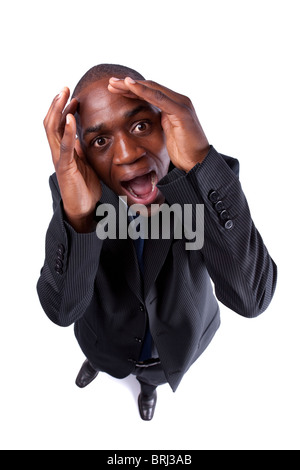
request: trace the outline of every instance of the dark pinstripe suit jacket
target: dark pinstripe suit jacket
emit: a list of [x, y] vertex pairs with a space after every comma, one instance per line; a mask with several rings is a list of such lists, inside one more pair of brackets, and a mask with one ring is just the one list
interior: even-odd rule
[[[205, 236], [203, 249], [195, 251], [185, 251], [186, 240], [169, 239], [145, 240], [144, 255], [144, 280], [141, 280], [136, 254], [132, 240], [99, 240], [95, 233], [78, 234], [65, 222], [57, 179], [55, 175], [50, 176], [50, 186], [52, 191], [54, 214], [46, 234], [46, 256], [37, 287], [41, 305], [50, 319], [59, 326], [68, 326], [75, 323], [75, 335], [86, 357], [101, 370], [119, 378], [129, 375], [139, 357], [148, 317], [151, 330], [168, 382], [175, 392], [184, 374], [209, 344], [220, 324], [219, 306], [216, 298], [237, 313], [246, 317], [256, 317], [268, 307], [274, 292], [276, 281], [276, 266], [269, 255], [261, 237], [254, 225], [238, 177], [238, 160], [220, 154], [212, 147], [204, 162], [196, 166], [187, 174], [173, 167], [158, 185], [169, 204], [205, 204]], [[112, 203], [118, 208], [118, 197], [105, 187], [101, 201]], [[211, 279], [215, 287], [214, 296]], [[221, 209], [227, 211], [221, 215]]]

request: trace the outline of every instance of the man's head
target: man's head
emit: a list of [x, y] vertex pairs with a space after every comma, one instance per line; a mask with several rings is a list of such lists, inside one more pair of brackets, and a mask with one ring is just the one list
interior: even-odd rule
[[161, 124], [161, 115], [159, 109], [142, 100], [125, 97], [111, 93], [108, 89], [109, 80], [112, 76], [121, 79], [128, 77], [138, 80], [145, 80], [139, 73], [127, 67], [117, 65], [104, 64], [93, 67], [85, 74], [76, 86], [72, 97], [78, 100], [78, 109], [76, 115], [78, 137], [84, 154], [87, 160], [103, 182], [119, 195], [127, 196], [129, 205], [134, 204], [142, 204], [146, 206], [153, 204], [161, 204], [164, 199], [155, 184], [167, 174], [170, 162], [165, 143], [165, 137]]
[[80, 92], [84, 88], [94, 82], [105, 78], [109, 79], [111, 77], [121, 78], [130, 77], [137, 80], [145, 80], [145, 78], [138, 72], [128, 67], [122, 65], [116, 64], [101, 64], [93, 67], [88, 70], [82, 77], [77, 84], [73, 92], [72, 98], [76, 97]]

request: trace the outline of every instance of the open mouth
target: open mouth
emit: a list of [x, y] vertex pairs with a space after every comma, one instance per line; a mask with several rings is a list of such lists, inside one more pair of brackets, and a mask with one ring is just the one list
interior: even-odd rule
[[148, 173], [140, 176], [139, 176], [127, 181], [123, 181], [121, 184], [127, 194], [131, 196], [131, 199], [134, 199], [136, 203], [141, 204], [148, 205], [152, 203], [156, 199], [158, 190], [156, 186], [157, 182], [157, 177], [156, 172], [152, 171]]

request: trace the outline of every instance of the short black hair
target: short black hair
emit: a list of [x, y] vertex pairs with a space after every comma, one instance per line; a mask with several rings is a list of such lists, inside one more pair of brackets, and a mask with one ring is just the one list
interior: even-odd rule
[[94, 66], [87, 71], [79, 81], [75, 87], [72, 96], [72, 98], [76, 97], [81, 91], [83, 89], [90, 84], [103, 78], [112, 77], [121, 78], [130, 77], [136, 80], [144, 80], [144, 77], [140, 73], [135, 70], [123, 65], [115, 64], [101, 64]]

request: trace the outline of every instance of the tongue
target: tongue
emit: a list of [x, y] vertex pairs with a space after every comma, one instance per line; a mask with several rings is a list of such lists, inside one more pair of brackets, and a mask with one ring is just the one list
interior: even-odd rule
[[151, 174], [150, 176], [150, 174], [139, 177], [137, 177], [130, 181], [129, 184], [130, 187], [137, 196], [141, 196], [149, 194], [152, 190]]

